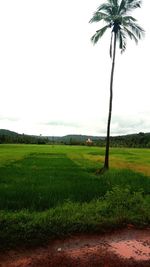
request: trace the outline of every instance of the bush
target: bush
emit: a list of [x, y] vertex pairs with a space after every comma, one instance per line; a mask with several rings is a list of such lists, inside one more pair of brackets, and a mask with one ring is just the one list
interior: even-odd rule
[[130, 187], [131, 186], [127, 186], [123, 188], [118, 186], [116, 186], [112, 188], [112, 190], [107, 192], [105, 196], [105, 199], [107, 203], [107, 210], [109, 215], [112, 216], [116, 216], [118, 219], [119, 223], [123, 222], [124, 220], [124, 223], [133, 223], [137, 225], [138, 226], [145, 225], [143, 224], [148, 225], [150, 221], [150, 197], [148, 196], [144, 196], [142, 191], [133, 192]]

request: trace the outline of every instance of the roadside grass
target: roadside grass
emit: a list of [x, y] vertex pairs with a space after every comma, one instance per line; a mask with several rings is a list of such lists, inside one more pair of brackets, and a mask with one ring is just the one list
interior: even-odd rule
[[70, 235], [74, 233], [102, 233], [111, 231], [115, 229], [124, 227], [128, 224], [132, 224], [138, 228], [148, 227], [150, 223], [150, 197], [148, 196], [144, 197], [141, 192], [131, 192], [129, 187], [124, 188], [118, 187], [114, 187], [111, 191], [107, 193], [103, 199], [92, 200], [90, 203], [77, 203], [69, 201], [64, 203], [61, 205], [47, 210], [43, 212], [31, 212], [27, 210], [24, 210], [16, 212], [11, 212], [1, 211], [0, 222], [0, 249], [8, 249], [19, 245], [28, 246], [46, 245], [46, 244], [50, 239], [59, 238]]
[[[19, 245], [34, 245], [43, 244], [52, 238], [61, 237], [74, 233], [81, 232], [102, 232], [107, 231], [130, 224], [134, 224], [138, 227], [146, 227], [150, 225], [150, 177], [129, 169], [114, 168], [100, 176], [95, 175], [96, 169], [102, 166], [101, 160], [104, 153], [104, 149], [92, 147], [52, 146], [20, 145], [0, 145], [0, 159], [2, 159], [0, 167], [0, 248], [8, 248]], [[112, 149], [111, 154], [114, 162], [118, 162], [121, 160], [127, 163], [131, 157], [133, 164], [137, 164], [141, 161], [141, 167], [149, 163], [150, 156], [149, 155], [150, 150], [128, 149]]]

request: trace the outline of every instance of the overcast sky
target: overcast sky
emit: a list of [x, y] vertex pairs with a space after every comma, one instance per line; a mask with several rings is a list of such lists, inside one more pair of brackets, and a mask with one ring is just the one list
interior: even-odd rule
[[[96, 23], [90, 24], [88, 23], [93, 13], [100, 4], [104, 2], [103, 0], [29, 0], [0, 0], [0, 128], [12, 130], [20, 133], [50, 135], [82, 134], [93, 135], [105, 135], [108, 111], [109, 89], [109, 84], [111, 65], [111, 61], [109, 55], [110, 32], [106, 33], [96, 46], [92, 45], [90, 38], [101, 25]], [[150, 1], [143, 0], [142, 8], [136, 11], [132, 14], [146, 31], [145, 38], [137, 45], [132, 41], [128, 40], [127, 49], [125, 53], [121, 55], [119, 51], [117, 53], [114, 86], [113, 113], [111, 128], [111, 134], [113, 135], [143, 132], [150, 132], [150, 73], [149, 69], [150, 55], [150, 24], [149, 19]]]

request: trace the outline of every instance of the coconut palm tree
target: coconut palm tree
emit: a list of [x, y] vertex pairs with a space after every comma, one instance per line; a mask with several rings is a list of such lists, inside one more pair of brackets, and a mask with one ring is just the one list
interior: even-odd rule
[[98, 30], [96, 32], [92, 37], [91, 40], [95, 45], [104, 34], [107, 30], [111, 30], [110, 47], [110, 56], [112, 60], [112, 65], [110, 79], [110, 90], [109, 109], [107, 127], [106, 148], [105, 152], [105, 156], [104, 167], [100, 170], [103, 171], [109, 169], [109, 156], [110, 134], [110, 129], [112, 110], [113, 88], [113, 83], [115, 63], [116, 49], [117, 40], [119, 44], [119, 48], [121, 51], [121, 53], [125, 51], [127, 38], [128, 37], [138, 43], [138, 40], [142, 38], [144, 34], [144, 30], [137, 23], [136, 19], [130, 15], [132, 11], [136, 9], [141, 7], [141, 0], [108, 0], [99, 6], [97, 10], [93, 15], [89, 23], [104, 21], [106, 25]]

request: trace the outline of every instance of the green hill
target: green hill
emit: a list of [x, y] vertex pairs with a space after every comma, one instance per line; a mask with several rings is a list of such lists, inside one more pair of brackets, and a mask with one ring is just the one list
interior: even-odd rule
[[4, 129], [0, 129], [0, 135], [11, 136], [16, 136], [19, 134], [17, 133], [16, 132]]

